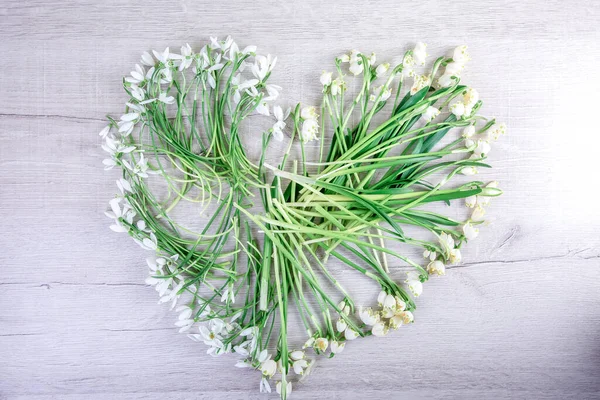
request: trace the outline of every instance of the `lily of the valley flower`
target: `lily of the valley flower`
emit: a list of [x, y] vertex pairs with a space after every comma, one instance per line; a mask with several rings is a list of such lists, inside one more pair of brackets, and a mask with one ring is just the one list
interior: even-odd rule
[[479, 229], [475, 228], [472, 224], [468, 223], [463, 226], [463, 233], [466, 239], [469, 240], [475, 239], [478, 235], [479, 233]]
[[426, 61], [427, 54], [426, 50], [427, 46], [428, 45], [422, 42], [418, 42], [415, 47], [413, 51], [413, 55], [415, 62], [419, 65], [424, 65]]
[[444, 275], [445, 273], [445, 267], [442, 261], [437, 260], [429, 263], [427, 267], [427, 272], [434, 275]]
[[421, 117], [425, 122], [429, 122], [435, 118], [440, 114], [440, 110], [432, 106], [429, 106], [421, 116]]
[[332, 341], [331, 343], [331, 347], [330, 348], [332, 353], [337, 354], [341, 353], [344, 350], [345, 346], [345, 342]]
[[409, 271], [411, 272], [407, 272], [407, 278], [404, 283], [407, 283], [409, 289], [415, 297], [417, 297], [421, 295], [423, 290], [423, 285], [419, 274], [413, 271]]

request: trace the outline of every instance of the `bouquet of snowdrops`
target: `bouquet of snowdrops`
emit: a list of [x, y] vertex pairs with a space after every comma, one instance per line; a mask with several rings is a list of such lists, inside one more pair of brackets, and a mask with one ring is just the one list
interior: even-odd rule
[[[241, 49], [229, 36], [224, 42], [214, 38], [197, 53], [187, 44], [177, 54], [170, 51], [143, 53], [140, 63], [122, 83], [128, 98], [123, 115], [110, 121], [100, 134], [109, 157], [103, 161], [106, 169], [119, 168], [122, 174], [117, 183], [119, 194], [110, 201], [111, 230], [127, 233], [142, 247], [155, 253], [146, 261], [150, 269], [147, 281], [179, 315], [174, 325], [195, 341], [204, 343], [213, 357], [232, 352], [238, 356], [235, 366], [259, 371], [260, 391], [271, 392], [273, 383], [283, 399], [291, 395], [292, 383], [308, 375], [317, 355], [333, 356], [342, 352], [349, 341], [368, 336], [382, 336], [414, 321], [415, 303], [430, 275], [444, 275], [446, 265], [461, 262], [461, 248], [476, 237], [490, 199], [501, 194], [496, 183], [456, 179], [461, 175], [471, 176], [489, 165], [485, 162], [493, 141], [505, 132], [505, 126], [478, 114], [482, 105], [477, 90], [460, 84], [460, 76], [469, 58], [466, 46], [457, 47], [450, 57], [441, 56], [426, 67], [427, 45], [419, 43], [394, 66], [355, 50], [336, 58], [332, 70], [319, 76], [324, 95], [320, 108], [299, 105], [287, 111], [275, 104], [281, 88], [268, 82], [277, 58], [258, 54], [255, 45]], [[357, 303], [327, 266], [331, 259], [380, 286], [376, 307]], [[432, 203], [451, 203], [454, 199], [474, 210], [466, 222], [426, 209]], [[288, 315], [295, 308], [307, 337], [297, 344], [288, 339], [288, 332], [299, 329], [288, 324]], [[276, 121], [262, 132], [243, 122], [257, 112]], [[394, 249], [397, 242], [420, 249], [426, 261], [412, 259]], [[287, 149], [274, 166], [267, 162], [266, 153], [277, 141]], [[260, 142], [261, 153], [253, 158], [244, 147], [244, 132]], [[404, 280], [394, 280], [392, 270], [407, 270]], [[308, 142], [319, 143], [312, 158], [307, 155]], [[418, 239], [406, 230], [424, 232]], [[357, 90], [349, 90], [351, 78]]]

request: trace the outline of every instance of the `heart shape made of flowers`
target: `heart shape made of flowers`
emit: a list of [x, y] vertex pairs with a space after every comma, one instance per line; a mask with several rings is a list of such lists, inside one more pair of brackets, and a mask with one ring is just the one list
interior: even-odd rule
[[[293, 110], [274, 106], [281, 88], [268, 82], [277, 58], [257, 54], [255, 45], [241, 49], [230, 37], [222, 41], [214, 38], [197, 53], [187, 44], [178, 52], [144, 52], [141, 61], [122, 83], [128, 98], [124, 115], [114, 119], [99, 133], [109, 157], [103, 161], [105, 169], [120, 168], [119, 194], [110, 201], [111, 230], [128, 233], [140, 246], [156, 253], [146, 261], [151, 271], [147, 283], [158, 291], [161, 303], [170, 303], [179, 315], [175, 325], [195, 341], [206, 343], [210, 355], [234, 353], [241, 357], [235, 366], [260, 370], [260, 391], [271, 391], [270, 380], [279, 377], [275, 389], [285, 399], [292, 391], [292, 381], [308, 375], [314, 362], [309, 353], [332, 356], [342, 352], [347, 342], [365, 336], [382, 336], [414, 321], [415, 301], [431, 275], [444, 275], [446, 264], [461, 262], [461, 246], [476, 237], [489, 200], [501, 194], [496, 182], [467, 181], [449, 188], [459, 177], [475, 175], [491, 151], [491, 143], [505, 132], [505, 126], [478, 114], [482, 104], [476, 89], [460, 84], [460, 76], [469, 58], [465, 45], [455, 48], [451, 56], [438, 57], [430, 68], [426, 67], [427, 48], [422, 42], [406, 53], [394, 68], [356, 50], [335, 59], [334, 72], [322, 72], [323, 103], [320, 108], [296, 106]], [[380, 286], [376, 307], [360, 307], [327, 266], [329, 258]], [[260, 154], [255, 160], [246, 153], [242, 128], [247, 117], [258, 113], [275, 120], [268, 128], [251, 134], [260, 140]], [[461, 199], [472, 212], [467, 221], [458, 221], [426, 207]], [[289, 342], [288, 314], [294, 304], [307, 337], [305, 344]], [[426, 262], [418, 262], [392, 248], [395, 243], [422, 249]], [[265, 161], [268, 148], [285, 140], [286, 148], [276, 167]], [[393, 269], [408, 269], [405, 280], [394, 279]], [[313, 160], [308, 157], [308, 143], [318, 143]], [[355, 93], [348, 89], [349, 74], [355, 78]], [[407, 233], [408, 229], [426, 234], [423, 239]], [[402, 265], [391, 266], [392, 259]]]

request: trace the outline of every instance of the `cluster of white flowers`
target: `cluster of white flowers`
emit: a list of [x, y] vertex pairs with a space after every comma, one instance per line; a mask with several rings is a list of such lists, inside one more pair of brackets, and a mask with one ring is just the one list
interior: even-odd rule
[[304, 143], [319, 139], [318, 132], [319, 134], [319, 121], [318, 123], [319, 114], [317, 114], [315, 106], [306, 106], [301, 109], [301, 114], [302, 124], [300, 133], [301, 139]]
[[447, 64], [444, 72], [437, 80], [437, 85], [440, 87], [446, 87], [450, 86], [454, 84], [454, 79], [451, 77], [455, 77], [459, 78], [465, 66], [470, 59], [470, 56], [467, 50], [467, 45], [461, 45], [454, 49], [452, 59], [452, 61]]
[[374, 336], [385, 336], [392, 329], [397, 330], [404, 324], [408, 324], [414, 322], [414, 317], [411, 311], [407, 310], [407, 305], [403, 300], [384, 291], [380, 291], [377, 299], [380, 309], [374, 310], [370, 307], [360, 309], [359, 316], [362, 322], [366, 325], [370, 327], [371, 331]]
[[[474, 125], [467, 126], [463, 131], [462, 136], [465, 140], [465, 146], [473, 151], [469, 159], [477, 160], [487, 156], [491, 150], [491, 142], [497, 140], [502, 135], [506, 133], [506, 126], [503, 122], [499, 124], [495, 124], [487, 129], [485, 132], [478, 134]], [[462, 168], [460, 172], [465, 175], [474, 175], [478, 172], [476, 166], [467, 166]]]
[[461, 261], [462, 257], [460, 249], [455, 246], [454, 237], [446, 232], [443, 232], [438, 236], [441, 252], [438, 252], [433, 249], [428, 249], [426, 248], [423, 254], [424, 258], [430, 261], [426, 268], [428, 273], [434, 275], [445, 275], [445, 263], [456, 264]]
[[331, 72], [323, 71], [320, 77], [320, 81], [323, 86], [323, 91], [324, 93], [328, 92], [332, 94], [330, 95], [336, 96], [346, 91], [346, 83], [342, 76], [338, 76], [336, 79], [332, 79], [334, 74]]
[[[477, 222], [483, 221], [485, 214], [485, 207], [489, 204], [490, 200], [490, 196], [476, 195], [465, 198], [465, 204], [468, 208], [473, 209], [470, 219], [470, 221]], [[498, 188], [498, 181], [492, 181], [485, 186], [485, 188]]]

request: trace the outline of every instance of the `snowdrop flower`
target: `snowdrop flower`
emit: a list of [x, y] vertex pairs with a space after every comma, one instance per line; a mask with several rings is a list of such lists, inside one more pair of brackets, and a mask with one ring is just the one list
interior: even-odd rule
[[455, 264], [460, 263], [461, 259], [462, 261], [462, 256], [460, 250], [461, 249], [455, 248], [450, 251], [449, 257], [448, 259], [451, 264]]
[[117, 125], [118, 125], [118, 131], [125, 137], [129, 136], [133, 131], [135, 124], [139, 121], [140, 117], [140, 112], [131, 112], [121, 116], [120, 120]]
[[453, 61], [463, 65], [465, 64], [471, 59], [469, 54], [467, 50], [467, 46], [466, 45], [462, 45], [455, 48], [455, 49], [453, 53]]
[[[286, 394], [289, 398], [289, 396], [292, 392], [292, 382], [286, 382]], [[282, 382], [277, 382], [276, 387], [276, 392], [279, 394], [283, 393], [282, 392]]]
[[131, 225], [136, 214], [126, 202], [121, 209], [120, 203], [121, 199], [119, 198], [115, 198], [110, 201], [109, 204], [111, 208], [111, 212], [105, 212], [106, 216], [114, 220], [114, 224], [109, 227], [115, 232], [128, 232], [130, 227], [121, 221], [124, 221]]
[[158, 52], [155, 50], [152, 51], [155, 58], [160, 62], [166, 65], [170, 57], [169, 47], [167, 47], [162, 53]]
[[318, 140], [318, 135], [319, 125], [316, 119], [308, 119], [303, 122], [301, 130], [301, 138], [304, 143], [309, 142], [313, 140]]
[[421, 116], [422, 119], [427, 123], [431, 121], [435, 118], [440, 114], [440, 110], [434, 107], [430, 106], [429, 106]]
[[308, 365], [308, 363], [306, 360], [302, 359], [300, 360], [295, 361], [292, 363], [292, 367], [294, 371], [297, 375], [303, 375], [305, 367], [306, 369]]
[[325, 352], [327, 348], [329, 343], [327, 338], [324, 338], [320, 337], [322, 338], [317, 338], [314, 343], [314, 348], [319, 351], [321, 352]]
[[260, 383], [260, 393], [271, 393], [271, 389], [270, 385], [268, 381], [265, 377], [262, 377]]
[[465, 203], [466, 207], [471, 208], [475, 207], [475, 206], [477, 203], [477, 198], [476, 194], [465, 198]]
[[331, 85], [332, 81], [332, 72], [323, 71], [320, 77], [320, 83], [325, 87]]
[[123, 197], [127, 192], [131, 193], [135, 193], [134, 192], [130, 183], [130, 182], [123, 178], [120, 178], [120, 179], [116, 181], [117, 186], [120, 192]]
[[469, 223], [468, 223], [463, 226], [463, 232], [466, 239], [469, 240], [475, 239], [478, 235], [479, 234], [479, 230]]
[[388, 331], [388, 327], [382, 322], [378, 322], [373, 326], [371, 331], [374, 336], [381, 337], [387, 335]]
[[267, 94], [268, 95], [263, 98], [265, 101], [272, 101], [276, 100], [279, 96], [279, 92], [282, 88], [280, 86], [276, 85], [267, 84], [266, 86]]
[[141, 83], [145, 81], [145, 75], [146, 73], [144, 69], [138, 64], [135, 65], [135, 70], [130, 72], [130, 77], [125, 78], [126, 81], [130, 83], [138, 85]]
[[340, 353], [344, 350], [345, 346], [345, 342], [332, 341], [331, 344], [331, 352], [335, 354], [339, 354]]
[[158, 102], [159, 101], [165, 104], [171, 104], [175, 103], [175, 98], [172, 96], [168, 96], [167, 93], [160, 93], [158, 98]]
[[377, 77], [381, 76], [386, 73], [389, 69], [390, 65], [389, 63], [383, 63], [378, 65], [375, 71]]
[[361, 308], [359, 312], [359, 316], [362, 322], [369, 326], [374, 326], [380, 319], [378, 314], [374, 312], [373, 311], [370, 307], [368, 307], [363, 309]]
[[141, 63], [147, 66], [153, 67], [156, 64], [154, 58], [151, 56], [149, 52], [146, 51], [142, 54], [141, 59]]
[[428, 75], [416, 75], [414, 78], [414, 82], [409, 92], [413, 95], [431, 84], [431, 77]]
[[347, 327], [347, 325], [346, 321], [341, 318], [336, 322], [336, 328], [337, 332], [344, 332]]
[[301, 109], [301, 117], [306, 120], [310, 119], [314, 119], [316, 120], [319, 116], [316, 111], [316, 108], [313, 106], [306, 106]]
[[489, 132], [489, 137], [494, 140], [496, 140], [501, 136], [499, 135], [504, 135], [506, 132], [506, 124], [502, 123], [500, 124], [494, 125], [490, 131]]
[[255, 109], [257, 113], [267, 116], [271, 115], [270, 114], [269, 110], [269, 106], [267, 102], [263, 100], [261, 100]]
[[340, 94], [346, 90], [346, 86], [344, 80], [340, 78], [335, 78], [337, 79], [333, 80], [330, 87], [332, 96], [337, 96], [335, 95]]
[[475, 129], [474, 125], [468, 125], [470, 126], [465, 127], [463, 131], [462, 137], [465, 138], [471, 138], [475, 133]]
[[424, 65], [426, 61], [427, 54], [426, 50], [427, 44], [426, 44], [422, 42], [418, 42], [415, 47], [413, 51], [413, 54], [415, 62], [420, 65]]
[[344, 335], [345, 339], [349, 341], [355, 340], [358, 336], [359, 336], [357, 332], [352, 329], [352, 328], [349, 327], [345, 330]]
[[275, 65], [278, 57], [273, 58], [270, 54], [266, 56], [259, 55], [255, 57], [255, 62], [252, 66], [252, 72], [254, 76], [262, 82], [266, 78], [267, 74], [271, 72]]
[[179, 333], [185, 332], [191, 329], [195, 321], [191, 318], [193, 311], [192, 307], [189, 305], [185, 305], [177, 308], [175, 311], [179, 313], [178, 320], [175, 324], [179, 328]]
[[147, 159], [145, 159], [143, 153], [140, 153], [140, 157], [139, 159], [133, 167], [128, 161], [124, 160], [123, 159], [123, 163], [130, 171], [131, 169], [132, 173], [142, 178], [148, 178], [148, 166]]
[[305, 352], [300, 350], [295, 350], [289, 354], [291, 359], [295, 361], [300, 360], [305, 358]]
[[384, 90], [384, 86], [382, 85], [376, 88], [375, 88], [373, 92], [370, 96], [370, 101], [376, 101], [380, 95], [379, 102], [383, 102], [387, 100], [391, 95], [391, 88], [388, 88]]
[[112, 126], [108, 125], [106, 127], [102, 129], [99, 133], [99, 136], [103, 139], [105, 139], [108, 135], [110, 131], [111, 127]]
[[234, 304], [235, 302], [235, 293], [234, 289], [233, 284], [228, 284], [224, 291], [223, 292], [221, 298], [221, 302], [224, 302], [230, 304]]
[[272, 126], [273, 132], [273, 137], [280, 142], [283, 140], [283, 130], [285, 129], [286, 125], [285, 121], [288, 117], [292, 109], [288, 108], [285, 114], [280, 106], [273, 106], [273, 114], [277, 122]]
[[417, 297], [421, 295], [423, 290], [423, 285], [421, 281], [420, 276], [419, 274], [413, 271], [409, 271], [411, 272], [407, 272], [407, 278], [404, 283], [407, 283], [409, 289], [415, 297]]
[[203, 325], [198, 328], [205, 344], [209, 346], [218, 347], [223, 347], [221, 333], [224, 327], [224, 322], [219, 319], [213, 319], [208, 322], [208, 327]]
[[130, 88], [131, 94], [134, 99], [141, 102], [142, 101], [144, 101], [145, 97], [145, 91], [141, 88], [136, 85], [132, 85]]
[[471, 218], [472, 221], [481, 221], [484, 219], [485, 215], [485, 209], [480, 205], [479, 205], [475, 207], [472, 213]]
[[193, 59], [191, 45], [187, 44], [181, 47], [181, 60], [178, 69], [180, 72], [186, 69], [190, 66], [191, 66]]
[[426, 259], [430, 259], [428, 260], [433, 261], [436, 259], [437, 255], [438, 254], [434, 251], [431, 251], [427, 249], [425, 249], [423, 253], [423, 257]]
[[441, 261], [437, 260], [428, 264], [427, 268], [427, 272], [434, 275], [444, 275], [445, 273], [445, 267], [444, 265]]

